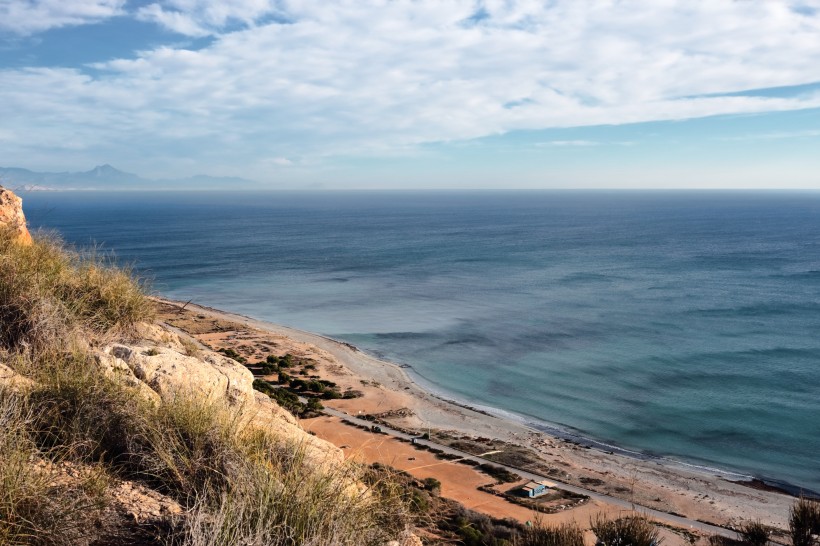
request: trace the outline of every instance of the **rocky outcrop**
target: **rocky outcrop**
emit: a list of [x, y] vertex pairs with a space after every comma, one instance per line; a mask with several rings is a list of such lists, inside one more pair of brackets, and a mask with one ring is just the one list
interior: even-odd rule
[[160, 403], [172, 401], [176, 396], [188, 396], [219, 403], [223, 402], [237, 411], [241, 422], [268, 430], [284, 441], [296, 444], [303, 448], [306, 456], [318, 464], [342, 462], [343, 454], [339, 448], [304, 431], [294, 416], [282, 408], [267, 396], [253, 389], [253, 375], [248, 369], [234, 360], [209, 350], [199, 350], [197, 355], [189, 355], [179, 335], [155, 325], [145, 325], [140, 329], [141, 341], [127, 344], [117, 343], [108, 345], [96, 353], [96, 359], [102, 370], [107, 375], [137, 389], [144, 398]]
[[31, 236], [26, 226], [26, 221], [22, 207], [22, 199], [9, 190], [0, 186], [0, 227], [6, 227], [12, 229], [17, 235], [18, 241], [23, 244], [31, 244], [32, 241]]
[[23, 391], [30, 390], [34, 385], [33, 381], [19, 374], [4, 364], [0, 363], [0, 389], [7, 388], [13, 391]]

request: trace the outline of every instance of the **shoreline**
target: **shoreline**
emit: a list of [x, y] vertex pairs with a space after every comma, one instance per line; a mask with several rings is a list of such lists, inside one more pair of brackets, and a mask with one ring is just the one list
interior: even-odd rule
[[[772, 480], [762, 480], [750, 475], [621, 448], [557, 427], [499, 409], [470, 404], [442, 390], [414, 372], [411, 366], [398, 364], [373, 355], [349, 343], [319, 334], [191, 302], [185, 308], [236, 322], [319, 349], [327, 354], [355, 380], [374, 382], [412, 408], [413, 418], [405, 419], [401, 426], [439, 430], [472, 436], [494, 438], [531, 449], [576, 481], [567, 481], [574, 485], [605, 484], [601, 493], [624, 492], [631, 478], [632, 500], [654, 509], [660, 508], [672, 514], [689, 513], [691, 517], [727, 527], [745, 520], [761, 519], [784, 530], [789, 506], [793, 500], [788, 489]], [[353, 410], [361, 403], [352, 400], [330, 406], [354, 416]], [[187, 303], [159, 296], [156, 300], [180, 307]], [[637, 482], [641, 482], [642, 501], [635, 498]], [[713, 511], [703, 504], [719, 505]], [[765, 482], [766, 489], [755, 486]]]

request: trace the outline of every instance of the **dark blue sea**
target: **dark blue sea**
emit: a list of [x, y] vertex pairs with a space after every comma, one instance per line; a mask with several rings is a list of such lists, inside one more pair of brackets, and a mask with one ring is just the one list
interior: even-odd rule
[[458, 399], [496, 408], [631, 450], [755, 476], [820, 491], [820, 193], [573, 192], [383, 193], [24, 193], [30, 224], [60, 231], [66, 240], [77, 245], [101, 244], [150, 279], [156, 292], [335, 337], [391, 360], [410, 365], [419, 378]]

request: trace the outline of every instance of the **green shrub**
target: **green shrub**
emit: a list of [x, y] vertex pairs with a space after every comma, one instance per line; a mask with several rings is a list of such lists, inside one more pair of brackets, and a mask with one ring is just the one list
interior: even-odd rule
[[272, 396], [276, 388], [271, 385], [268, 381], [257, 379], [255, 379], [252, 385], [254, 389], [267, 395]]
[[295, 415], [299, 416], [304, 412], [305, 408], [304, 404], [299, 399], [297, 395], [283, 388], [274, 389], [269, 396], [276, 401], [278, 405]]
[[435, 494], [439, 494], [441, 490], [441, 485], [442, 485], [440, 481], [433, 477], [428, 477], [423, 481], [425, 489], [430, 492]]
[[243, 364], [247, 363], [247, 359], [241, 355], [235, 350], [232, 348], [222, 348], [217, 351], [232, 359]]
[[321, 403], [317, 398], [310, 398], [307, 403], [306, 410], [310, 412], [318, 412], [324, 409], [324, 407]]
[[322, 398], [326, 400], [341, 399], [343, 395], [337, 390], [329, 389], [325, 389], [322, 394]]

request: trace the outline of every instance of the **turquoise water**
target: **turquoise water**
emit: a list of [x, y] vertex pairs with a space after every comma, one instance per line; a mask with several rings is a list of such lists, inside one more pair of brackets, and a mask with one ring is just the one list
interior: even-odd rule
[[552, 425], [628, 449], [760, 477], [820, 491], [820, 193], [641, 193], [637, 192], [395, 193], [251, 193], [147, 194], [33, 193], [24, 196], [31, 225], [58, 229], [66, 239], [77, 244], [100, 243], [153, 279], [154, 288], [167, 296], [213, 306], [339, 338], [394, 361], [409, 364], [421, 378], [460, 399], [513, 412], [531, 421]]

